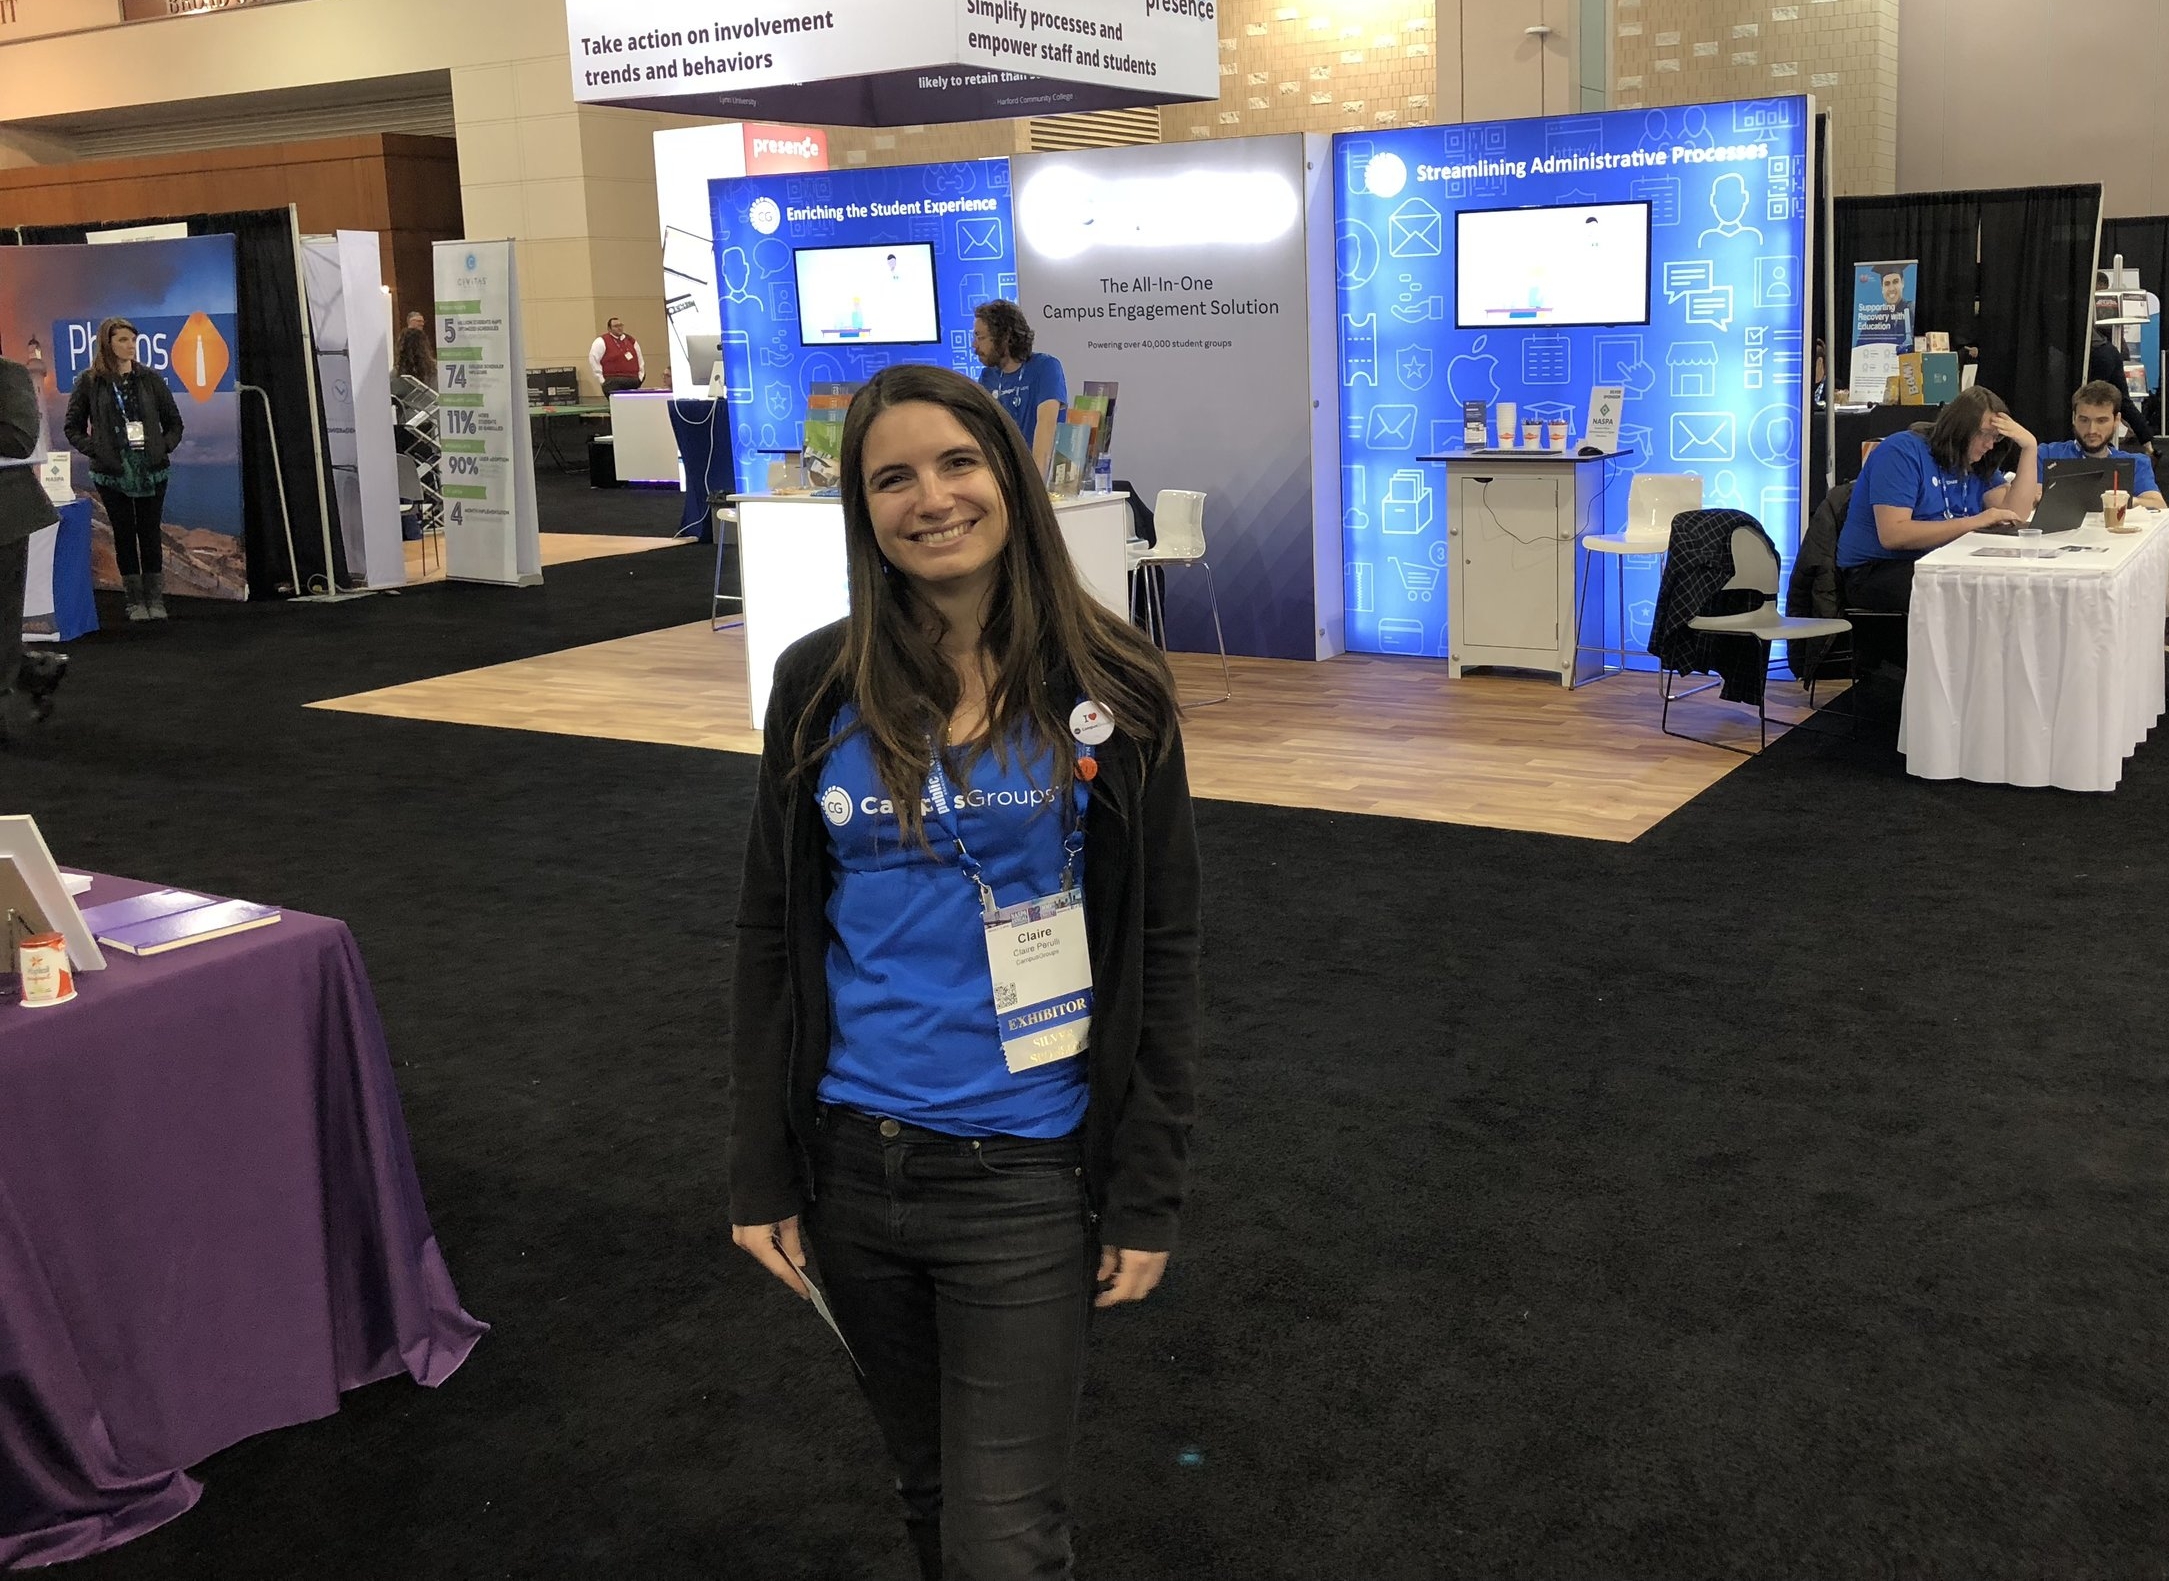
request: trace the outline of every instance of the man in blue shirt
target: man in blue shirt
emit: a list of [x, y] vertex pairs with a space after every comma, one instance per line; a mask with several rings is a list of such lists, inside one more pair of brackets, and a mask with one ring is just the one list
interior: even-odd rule
[[2124, 394], [2114, 385], [2097, 379], [2082, 386], [2072, 397], [2072, 423], [2074, 439], [2039, 446], [2038, 456], [2044, 479], [2049, 461], [2071, 459], [2105, 460], [2115, 458], [2133, 463], [2135, 475], [2132, 490], [2138, 506], [2160, 509], [2169, 504], [2159, 489], [2150, 457], [2144, 452], [2115, 449], [2113, 441]]
[[975, 312], [973, 349], [984, 365], [978, 380], [1015, 422], [1029, 447], [1034, 444], [1041, 403], [1050, 399], [1067, 404], [1066, 378], [1061, 363], [1050, 354], [1033, 352], [1035, 334], [1025, 314], [1015, 302], [997, 299], [984, 303]]

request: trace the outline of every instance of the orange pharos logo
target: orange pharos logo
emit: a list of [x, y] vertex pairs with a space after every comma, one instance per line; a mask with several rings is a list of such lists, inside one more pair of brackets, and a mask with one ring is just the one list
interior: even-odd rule
[[196, 403], [205, 403], [213, 398], [230, 365], [232, 352], [210, 318], [201, 311], [192, 314], [169, 345], [169, 370]]

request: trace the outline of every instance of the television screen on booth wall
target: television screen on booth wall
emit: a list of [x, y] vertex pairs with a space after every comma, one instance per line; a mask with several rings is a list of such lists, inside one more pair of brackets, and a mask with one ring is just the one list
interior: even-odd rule
[[1496, 210], [1463, 210], [1456, 213], [1456, 319], [1459, 329], [1644, 324], [1650, 319], [1650, 206], [1646, 201]]
[[801, 343], [808, 346], [926, 344], [940, 341], [932, 244], [923, 243], [798, 249], [795, 258]]

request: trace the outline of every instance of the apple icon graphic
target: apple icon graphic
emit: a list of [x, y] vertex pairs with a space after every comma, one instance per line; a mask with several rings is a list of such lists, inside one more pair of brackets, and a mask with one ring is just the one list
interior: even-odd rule
[[1482, 356], [1489, 336], [1479, 335], [1472, 344], [1470, 352], [1453, 358], [1449, 363], [1447, 374], [1449, 392], [1456, 401], [1483, 400], [1487, 405], [1498, 400], [1500, 389], [1496, 376], [1497, 358], [1487, 354]]

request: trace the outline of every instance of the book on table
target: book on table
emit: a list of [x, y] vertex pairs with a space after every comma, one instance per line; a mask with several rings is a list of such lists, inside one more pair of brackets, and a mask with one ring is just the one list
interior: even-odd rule
[[278, 908], [175, 889], [164, 889], [89, 908], [83, 918], [100, 944], [137, 956], [149, 956], [271, 925], [282, 919]]

